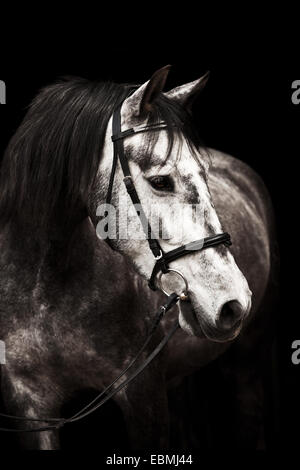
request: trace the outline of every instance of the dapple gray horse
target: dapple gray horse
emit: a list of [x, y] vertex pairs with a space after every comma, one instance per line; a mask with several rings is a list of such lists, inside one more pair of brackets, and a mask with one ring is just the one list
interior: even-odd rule
[[[122, 179], [121, 168], [117, 167], [112, 200], [118, 223], [116, 237], [108, 244], [97, 236], [99, 225], [99, 208], [105, 201], [112, 161], [112, 112], [121, 101], [122, 130], [164, 121], [166, 128], [150, 135], [145, 133], [128, 136], [124, 145], [136, 188], [147, 217], [155, 205], [156, 215], [168, 235], [158, 240], [166, 251], [188, 242], [228, 230], [234, 243], [231, 248], [220, 246], [193, 253], [174, 261], [171, 266], [183, 273], [189, 285], [188, 300], [169, 312], [148, 349], [148, 354], [177, 318], [181, 326], [164, 351], [136, 380], [114, 397], [124, 416], [131, 445], [135, 449], [167, 448], [169, 423], [167, 388], [219, 356], [230, 347], [237, 350], [239, 359], [230, 369], [236, 380], [238, 405], [246, 420], [261, 413], [262, 393], [261, 378], [255, 365], [270, 348], [272, 323], [269, 301], [275, 281], [275, 237], [273, 215], [269, 197], [261, 180], [248, 166], [228, 155], [203, 147], [193, 126], [191, 111], [192, 103], [207, 82], [207, 75], [193, 82], [162, 93], [170, 67], [164, 67], [128, 96], [128, 85], [87, 81], [79, 78], [65, 79], [43, 89], [34, 100], [23, 122], [9, 144], [3, 159], [0, 175], [0, 338], [6, 345], [6, 362], [1, 371], [2, 392], [6, 413], [32, 418], [59, 417], [63, 406], [77, 390], [88, 388], [102, 390], [129, 364], [147, 335], [154, 312], [165, 296], [160, 293], [150, 291], [144, 279], [149, 279], [155, 261], [144, 237], [136, 237], [139, 222], [131, 207]], [[22, 445], [26, 448], [54, 449], [59, 447], [59, 432], [20, 433]], [[176, 213], [177, 208], [185, 203], [200, 208], [201, 224], [193, 211], [190, 218], [183, 223]], [[172, 276], [165, 275], [164, 288], [171, 292], [178, 287]], [[19, 424], [21, 428], [37, 425], [29, 422]], [[257, 418], [256, 432], [262, 422]], [[128, 237], [119, 234], [126, 229]]]

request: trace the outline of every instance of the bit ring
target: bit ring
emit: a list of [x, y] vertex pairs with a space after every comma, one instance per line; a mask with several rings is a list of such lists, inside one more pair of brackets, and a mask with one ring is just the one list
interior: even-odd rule
[[181, 294], [179, 296], [180, 300], [187, 300], [188, 296], [188, 283], [187, 281], [181, 272], [177, 270], [169, 268], [166, 273], [160, 272], [159, 276], [158, 277], [158, 286], [161, 291], [166, 295], [168, 296], [170, 295], [162, 286], [162, 284], [161, 279], [164, 274], [169, 274], [167, 273], [172, 272], [174, 273], [184, 281], [185, 287]]

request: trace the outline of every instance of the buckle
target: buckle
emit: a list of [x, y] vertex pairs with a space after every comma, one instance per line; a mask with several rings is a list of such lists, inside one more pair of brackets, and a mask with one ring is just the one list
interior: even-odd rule
[[130, 192], [134, 190], [134, 184], [131, 176], [129, 175], [130, 176], [125, 176], [123, 179], [123, 181], [125, 185], [128, 192]]

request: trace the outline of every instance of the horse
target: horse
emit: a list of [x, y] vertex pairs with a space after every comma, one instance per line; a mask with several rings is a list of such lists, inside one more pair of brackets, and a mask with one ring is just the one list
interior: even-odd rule
[[[8, 145], [0, 168], [0, 339], [5, 342], [6, 362], [1, 371], [1, 389], [6, 412], [33, 419], [61, 416], [61, 409], [76, 391], [86, 388], [104, 390], [131, 361], [149, 331], [154, 311], [164, 297], [160, 291], [175, 292], [181, 281], [166, 272], [157, 291], [151, 291], [147, 284], [155, 263], [146, 236], [136, 236], [140, 222], [136, 212], [132, 211], [119, 162], [116, 166], [111, 201], [118, 224], [115, 236], [100, 240], [101, 229], [110, 219], [99, 217], [108, 190], [113, 158], [112, 115], [120, 105], [121, 130], [153, 128], [154, 132], [137, 132], [124, 138], [124, 150], [143, 209], [148, 219], [154, 206], [159, 223], [166, 230], [164, 236], [158, 227], [160, 246], [165, 250], [219, 233], [224, 226], [230, 232], [233, 243], [231, 248], [221, 245], [193, 252], [170, 263], [171, 268], [182, 273], [188, 285], [187, 300], [182, 298], [171, 315], [165, 317], [145, 353], [145, 358], [178, 317], [180, 327], [164, 351], [132, 383], [112, 398], [121, 409], [126, 425], [131, 447], [135, 449], [167, 449], [169, 437], [168, 387], [223, 354], [229, 348], [235, 347], [242, 353], [237, 372], [242, 386], [249, 371], [248, 365], [267, 349], [266, 329], [271, 321], [271, 310], [263, 307], [273, 280], [275, 252], [274, 220], [270, 199], [260, 177], [243, 162], [225, 154], [205, 147], [193, 122], [192, 105], [208, 80], [208, 75], [163, 93], [170, 66], [166, 66], [154, 73], [150, 80], [140, 85], [93, 81], [76, 77], [66, 77], [42, 89], [33, 100], [23, 121]], [[20, 433], [23, 448], [59, 449], [59, 430], [52, 429], [44, 432]], [[185, 204], [193, 207], [190, 216], [181, 223], [173, 209]], [[262, 402], [260, 397], [247, 396], [254, 408]], [[34, 422], [28, 421], [27, 427], [34, 429]], [[196, 213], [196, 206], [201, 214], [201, 224]]]

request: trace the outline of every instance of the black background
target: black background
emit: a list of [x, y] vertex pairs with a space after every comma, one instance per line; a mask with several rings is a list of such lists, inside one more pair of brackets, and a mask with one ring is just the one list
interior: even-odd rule
[[141, 83], [149, 79], [155, 70], [169, 63], [173, 66], [165, 89], [196, 79], [207, 70], [211, 70], [211, 76], [205, 92], [195, 105], [195, 113], [204, 141], [207, 145], [229, 153], [250, 164], [263, 178], [271, 194], [276, 214], [282, 266], [281, 299], [277, 344], [279, 392], [278, 417], [280, 425], [280, 432], [276, 450], [296, 450], [299, 441], [300, 411], [300, 367], [291, 363], [291, 342], [300, 338], [299, 308], [297, 302], [299, 261], [297, 257], [299, 248], [297, 199], [298, 193], [298, 164], [299, 152], [298, 131], [300, 120], [300, 107], [291, 103], [292, 81], [300, 78], [300, 67], [290, 50], [290, 46], [271, 38], [266, 34], [254, 41], [253, 30], [245, 43], [238, 36], [228, 45], [223, 43], [223, 37], [215, 39], [213, 27], [209, 35], [195, 34], [192, 39], [175, 34], [166, 40], [141, 40], [141, 29], [130, 40], [124, 31], [118, 36], [117, 45], [111, 40], [113, 29], [102, 38], [95, 33], [91, 39], [80, 30], [57, 41], [55, 27], [44, 41], [39, 30], [30, 41], [26, 32], [15, 37], [15, 29], [6, 38], [1, 54], [0, 79], [5, 81], [7, 86], [7, 104], [0, 107], [0, 154], [4, 151], [8, 141], [18, 126], [30, 101], [41, 87], [51, 82], [61, 75], [78, 75], [93, 79]]

